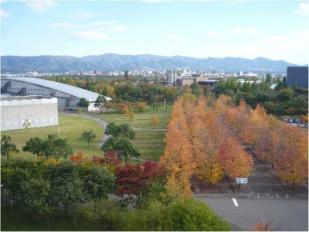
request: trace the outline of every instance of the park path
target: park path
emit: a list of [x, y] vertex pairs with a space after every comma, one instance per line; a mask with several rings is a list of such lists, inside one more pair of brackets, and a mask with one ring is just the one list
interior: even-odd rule
[[62, 112], [62, 114], [66, 115], [75, 116], [79, 116], [88, 119], [96, 121], [104, 130], [104, 132], [103, 137], [102, 137], [97, 145], [97, 147], [101, 148], [101, 147], [106, 141], [109, 137], [109, 135], [106, 135], [105, 132], [106, 128], [108, 124], [106, 121], [93, 115], [89, 114], [82, 114], [70, 112]]

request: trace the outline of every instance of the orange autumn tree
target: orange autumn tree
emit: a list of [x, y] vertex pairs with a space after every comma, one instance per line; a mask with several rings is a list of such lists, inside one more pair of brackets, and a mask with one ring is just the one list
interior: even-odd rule
[[229, 107], [227, 110], [224, 118], [226, 123], [233, 129], [237, 137], [243, 142], [249, 144], [253, 142], [254, 136], [251, 132], [252, 126], [253, 125], [249, 123], [250, 111], [250, 107], [242, 100], [241, 99], [239, 106], [235, 107]]
[[275, 158], [274, 147], [275, 142], [273, 140], [273, 134], [277, 134], [277, 129], [282, 123], [274, 117], [267, 114], [265, 109], [259, 105], [255, 109], [251, 111], [249, 123], [250, 125], [250, 133], [253, 137], [253, 143], [255, 147], [255, 152], [257, 156], [260, 160], [267, 161], [273, 163]]
[[306, 182], [308, 178], [308, 142], [307, 133], [300, 128], [293, 127], [285, 125], [282, 125], [282, 127], [278, 129], [278, 133], [273, 135], [274, 147], [274, 152], [276, 156], [274, 163], [275, 175], [281, 180], [292, 185], [297, 184], [301, 184]]
[[179, 98], [174, 105], [172, 114], [171, 119], [168, 125], [166, 136], [166, 146], [164, 154], [160, 160], [161, 165], [166, 168], [167, 172], [167, 181], [166, 186], [168, 195], [176, 197], [186, 197], [192, 195], [190, 183], [190, 179], [192, 172], [192, 145], [190, 142], [188, 125], [187, 124], [183, 109], [183, 99]]
[[245, 152], [237, 141], [231, 138], [227, 138], [223, 143], [220, 148], [220, 152], [219, 153], [220, 159], [225, 175], [229, 176], [230, 178], [243, 177], [247, 177], [251, 174], [253, 164], [252, 157]]
[[195, 165], [194, 173], [198, 179], [207, 181], [210, 185], [215, 184], [221, 180], [223, 175], [222, 169], [219, 158], [217, 148], [212, 140], [211, 135], [215, 131], [211, 131], [207, 124], [209, 122], [207, 117], [206, 108], [206, 99], [202, 97], [198, 99], [196, 106], [192, 110], [192, 126], [191, 133], [193, 149], [193, 154]]

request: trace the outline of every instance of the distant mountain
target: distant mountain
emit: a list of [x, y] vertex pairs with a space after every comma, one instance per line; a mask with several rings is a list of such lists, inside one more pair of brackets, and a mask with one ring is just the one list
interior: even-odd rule
[[253, 59], [248, 59], [235, 57], [217, 58], [197, 58], [181, 56], [172, 56], [174, 57], [150, 55], [146, 54], [142, 55], [130, 55], [108, 54], [103, 55], [89, 56], [81, 57], [81, 58], [69, 56], [1, 56], [1, 72], [18, 73], [33, 71], [42, 72], [49, 72], [53, 73], [60, 72], [70, 72], [97, 70], [98, 71], [124, 70], [143, 69], [165, 70], [170, 69], [187, 69], [205, 71], [217, 71], [234, 72], [241, 71], [264, 72], [276, 72], [285, 73], [287, 66], [294, 65], [282, 60], [276, 61], [261, 57]]

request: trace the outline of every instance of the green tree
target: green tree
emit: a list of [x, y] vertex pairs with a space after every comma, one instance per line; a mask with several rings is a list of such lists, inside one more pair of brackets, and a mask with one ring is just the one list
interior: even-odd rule
[[98, 202], [99, 202], [104, 199], [107, 199], [107, 194], [113, 192], [115, 189], [115, 179], [114, 175], [109, 172], [106, 168], [102, 166], [98, 166], [94, 165], [95, 166], [81, 166], [80, 169], [80, 174], [83, 178], [85, 192], [87, 192], [88, 198], [94, 201], [95, 205], [95, 210], [96, 210]]
[[28, 174], [28, 176], [25, 181], [24, 180], [21, 184], [22, 189], [24, 193], [23, 198], [24, 198], [27, 205], [36, 210], [39, 214], [44, 215], [46, 216], [47, 222], [47, 227], [50, 228], [50, 215], [52, 211], [53, 211], [55, 207], [53, 205], [51, 200], [52, 196], [50, 195], [51, 191], [51, 184], [49, 179], [42, 175], [35, 175], [35, 173], [31, 173], [33, 174]]
[[216, 215], [205, 203], [190, 198], [182, 200], [175, 199], [166, 205], [156, 201], [153, 202], [145, 209], [130, 211], [119, 212], [116, 216], [119, 227], [118, 230], [139, 231], [146, 231], [150, 230], [155, 231], [226, 231], [230, 230], [229, 224]]
[[130, 127], [128, 124], [123, 124], [117, 125], [114, 123], [109, 123], [105, 131], [105, 134], [110, 135], [114, 137], [122, 137], [130, 139], [134, 139], [135, 137], [135, 133]]
[[126, 165], [129, 158], [138, 158], [140, 155], [140, 153], [136, 150], [131, 142], [127, 139], [123, 137], [110, 137], [103, 145], [101, 148], [102, 150], [106, 152], [109, 151], [115, 151], [119, 152], [120, 157], [125, 160]]
[[1, 155], [8, 156], [11, 152], [18, 153], [19, 151], [16, 147], [16, 145], [15, 144], [11, 142], [11, 137], [6, 135], [3, 135], [1, 141]]
[[89, 148], [90, 142], [93, 142], [95, 140], [96, 136], [93, 132], [92, 130], [87, 130], [89, 131], [84, 131], [81, 135], [81, 139], [87, 142]]
[[95, 103], [95, 107], [99, 107], [100, 108], [100, 112], [103, 113], [105, 103], [107, 102], [105, 96], [104, 97], [101, 93], [96, 100]]
[[86, 190], [83, 187], [83, 182], [81, 177], [78, 171], [78, 167], [69, 162], [62, 162], [61, 164], [50, 168], [50, 175], [52, 176], [51, 181], [52, 179], [51, 186], [52, 186], [51, 190], [51, 194], [54, 205], [63, 205], [65, 214], [66, 215], [69, 208], [74, 206], [78, 203], [85, 202], [87, 196], [83, 190]]
[[57, 158], [62, 157], [60, 156], [65, 156], [65, 157], [72, 154], [73, 152], [72, 148], [69, 146], [66, 139], [59, 138], [55, 135], [48, 135], [47, 139], [42, 139], [38, 137], [31, 138], [27, 141], [25, 146], [23, 147], [23, 151], [28, 151], [39, 156], [47, 156], [45, 157], [53, 156]]
[[88, 102], [85, 98], [81, 98], [77, 104], [78, 107], [87, 108], [89, 105], [89, 100]]

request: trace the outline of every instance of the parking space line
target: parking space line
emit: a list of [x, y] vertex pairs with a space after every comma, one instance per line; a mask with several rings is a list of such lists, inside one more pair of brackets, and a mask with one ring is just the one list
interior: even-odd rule
[[234, 198], [232, 198], [233, 204], [234, 202], [235, 207], [238, 207], [239, 206], [237, 200]]

